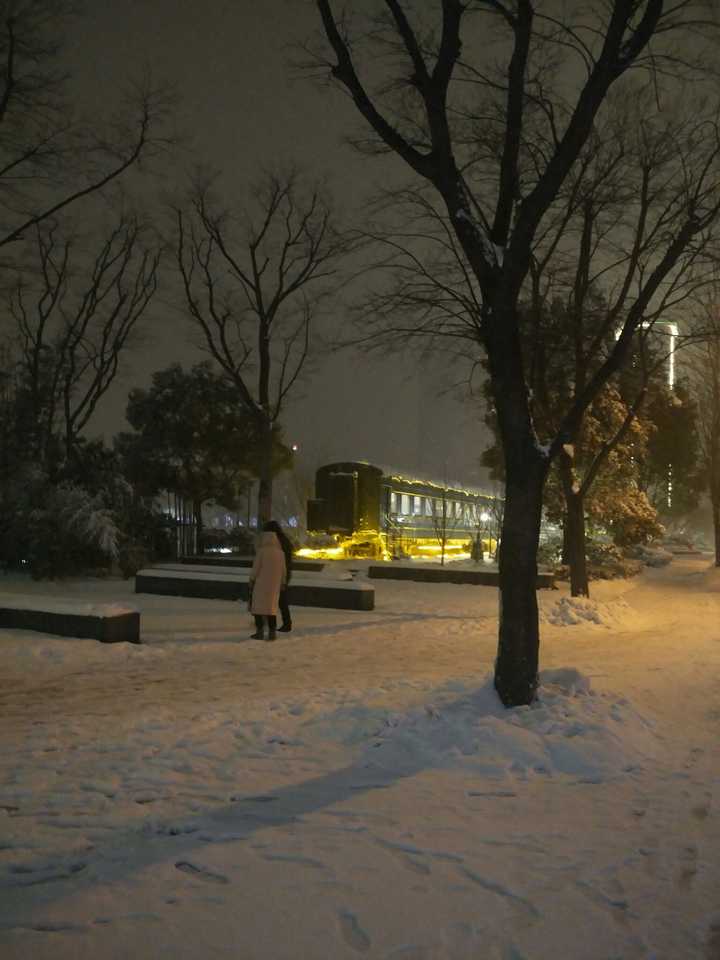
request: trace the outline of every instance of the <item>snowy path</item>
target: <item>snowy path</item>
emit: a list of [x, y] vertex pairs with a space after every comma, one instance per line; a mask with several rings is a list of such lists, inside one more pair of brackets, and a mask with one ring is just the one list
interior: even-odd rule
[[[373, 613], [297, 609], [297, 631], [273, 645], [247, 641], [249, 618], [236, 604], [131, 595], [123, 583], [84, 582], [54, 588], [92, 603], [110, 599], [140, 603], [145, 646], [135, 647], [0, 631], [0, 951], [3, 960], [238, 957], [276, 960], [369, 957], [397, 960], [720, 959], [720, 571], [708, 570], [706, 560], [682, 560], [631, 583], [598, 584], [587, 610], [598, 620], [563, 626], [573, 608], [560, 593], [542, 592], [544, 697], [533, 709], [503, 711], [486, 681], [494, 658], [497, 596], [489, 587], [379, 582]], [[7, 577], [0, 592], [17, 588]]]

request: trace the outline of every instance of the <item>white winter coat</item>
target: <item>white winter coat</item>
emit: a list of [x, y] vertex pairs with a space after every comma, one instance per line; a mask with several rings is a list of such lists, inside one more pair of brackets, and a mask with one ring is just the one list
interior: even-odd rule
[[286, 580], [286, 566], [284, 554], [278, 538], [274, 531], [262, 532], [252, 568], [251, 579], [254, 583], [250, 611], [254, 615], [277, 616], [280, 591]]

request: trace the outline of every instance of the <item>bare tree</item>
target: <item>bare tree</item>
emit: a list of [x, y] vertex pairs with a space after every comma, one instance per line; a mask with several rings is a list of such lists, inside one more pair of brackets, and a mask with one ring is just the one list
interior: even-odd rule
[[89, 422], [101, 397], [106, 393], [118, 371], [121, 355], [156, 292], [160, 251], [148, 229], [131, 216], [122, 215], [100, 242], [98, 251], [85, 259], [81, 246], [72, 239], [62, 239], [56, 224], [36, 224], [34, 230], [36, 241], [35, 256], [18, 277], [8, 303], [19, 343], [22, 378], [35, 428], [31, 454], [48, 466], [56, 435], [62, 435], [65, 459], [72, 458], [79, 436]]
[[470, 316], [476, 342], [486, 353], [505, 464], [506, 490], [500, 565], [501, 610], [494, 684], [505, 705], [530, 703], [538, 683], [539, 633], [535, 584], [543, 487], [550, 463], [576, 435], [587, 407], [628, 356], [636, 333], [681, 257], [716, 220], [720, 207], [715, 171], [720, 148], [717, 119], [710, 109], [676, 175], [683, 188], [674, 191], [672, 231], [661, 225], [652, 256], [637, 249], [635, 259], [644, 279], [627, 299], [619, 333], [572, 398], [553, 435], [541, 439], [537, 434], [517, 310], [530, 269], [537, 238], [578, 164], [612, 88], [633, 70], [660, 89], [669, 63], [677, 73], [689, 73], [695, 66], [672, 45], [683, 29], [698, 29], [709, 7], [705, 3], [622, 0], [541, 9], [529, 0], [507, 3], [496, 0], [439, 0], [421, 14], [400, 0], [385, 0], [369, 23], [351, 8], [341, 19], [330, 0], [316, 0], [327, 47], [316, 60], [349, 95], [373, 134], [372, 146], [397, 154], [438, 199], [480, 307]]
[[313, 326], [328, 296], [336, 289], [339, 268], [353, 244], [336, 226], [334, 214], [318, 183], [305, 186], [300, 177], [294, 173], [266, 175], [252, 191], [256, 211], [235, 217], [221, 207], [207, 185], [199, 185], [192, 193], [189, 210], [176, 209], [177, 262], [189, 314], [202, 333], [208, 351], [237, 390], [239, 400], [254, 420], [264, 441], [259, 474], [258, 522], [269, 520], [272, 514], [273, 449], [278, 437], [284, 406], [306, 368], [310, 355]]
[[63, 34], [75, 21], [77, 5], [71, 0], [4, 0], [0, 4], [0, 249], [32, 234], [33, 228], [119, 180], [129, 169], [167, 147], [171, 141], [165, 123], [169, 102], [168, 93], [147, 82], [130, 85], [115, 116], [96, 118], [89, 124], [76, 119], [67, 95], [66, 77], [59, 66]]
[[457, 512], [457, 506], [454, 501], [449, 499], [449, 488], [444, 483], [439, 495], [430, 498], [431, 521], [435, 537], [441, 549], [440, 562], [444, 566], [448, 541], [452, 539], [460, 522], [460, 518]]
[[[629, 103], [610, 98], [603, 120], [595, 125], [580, 158], [536, 235], [521, 304], [519, 327], [535, 428], [540, 436], [553, 436], [573, 400], [601, 359], [606, 359], [622, 326], [625, 311], [647, 279], [647, 265], [660, 254], [685, 212], [678, 200], [687, 190], [687, 172], [695, 162], [696, 143], [706, 120], [675, 109], [658, 110], [647, 92], [639, 89]], [[392, 209], [403, 227], [376, 228], [371, 236], [388, 255], [375, 266], [390, 273], [389, 285], [373, 290], [357, 312], [359, 344], [405, 348], [409, 339], [433, 339], [436, 347], [461, 351], [475, 338], [483, 299], [447, 217], [423, 188], [406, 188], [396, 195], [383, 191], [376, 202], [382, 214]], [[589, 595], [585, 547], [585, 504], [594, 484], [642, 409], [650, 375], [667, 361], [667, 325], [715, 279], [716, 234], [709, 229], [696, 238], [679, 259], [635, 333], [632, 357], [636, 371], [641, 372], [622, 418], [589, 457], [583, 446], [582, 419], [572, 444], [564, 443], [555, 460], [565, 496], [565, 559], [569, 566], [572, 596]], [[669, 349], [675, 353], [707, 335], [694, 324], [690, 331], [684, 323], [684, 332], [674, 334]], [[646, 345], [653, 340], [655, 358], [651, 363]]]

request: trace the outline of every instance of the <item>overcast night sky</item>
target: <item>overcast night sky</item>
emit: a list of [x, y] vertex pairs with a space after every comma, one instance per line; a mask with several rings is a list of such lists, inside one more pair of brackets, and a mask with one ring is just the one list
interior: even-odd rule
[[[342, 139], [357, 128], [358, 118], [348, 100], [336, 91], [320, 89], [294, 75], [289, 63], [292, 44], [307, 38], [316, 26], [315, 7], [301, 0], [234, 0], [123, 0], [97, 0], [89, 5], [68, 42], [67, 59], [78, 101], [93, 115], [102, 115], [116, 99], [122, 84], [149, 65], [156, 79], [173, 84], [178, 96], [177, 124], [184, 141], [171, 174], [179, 179], [199, 161], [221, 169], [229, 198], [264, 167], [293, 160], [317, 176], [327, 175], [338, 205], [346, 210], [359, 206], [383, 178], [404, 173], [396, 158], [369, 159], [356, 154]], [[439, 389], [453, 379], [432, 366], [419, 373], [414, 360], [353, 357], [348, 351], [325, 358], [297, 391], [284, 416], [287, 440], [299, 442], [307, 467], [339, 458], [365, 459], [439, 476], [448, 468], [448, 478], [479, 485], [484, 478], [477, 462], [481, 447], [475, 410], [458, 402], [457, 393], [438, 396]], [[125, 372], [99, 409], [95, 428], [108, 436], [125, 426], [123, 414], [127, 389], [148, 384], [151, 373], [177, 360], [189, 365], [202, 357], [191, 345], [192, 331], [175, 310], [156, 304], [153, 310], [155, 340], [126, 361]], [[163, 293], [173, 295], [166, 282]]]

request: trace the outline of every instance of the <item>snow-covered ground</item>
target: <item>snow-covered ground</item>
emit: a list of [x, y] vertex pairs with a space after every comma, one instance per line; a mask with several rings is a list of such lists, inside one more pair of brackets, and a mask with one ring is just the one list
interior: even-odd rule
[[295, 608], [295, 631], [272, 644], [249, 640], [251, 620], [241, 604], [132, 594], [131, 582], [75, 581], [52, 585], [0, 578], [0, 594], [52, 595], [69, 602], [139, 606], [144, 644], [135, 646], [0, 630], [0, 957], [4, 960], [212, 960], [342, 960], [364, 956], [386, 960], [667, 960], [720, 958], [720, 572], [698, 558], [680, 558], [631, 582], [594, 583], [592, 601], [569, 601], [566, 589], [542, 592], [542, 697], [533, 707], [504, 711], [490, 685], [497, 630], [497, 591], [488, 587], [377, 581], [374, 612]]

